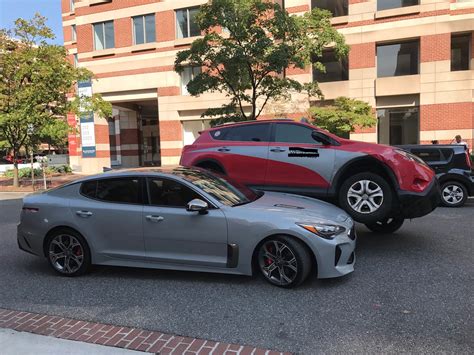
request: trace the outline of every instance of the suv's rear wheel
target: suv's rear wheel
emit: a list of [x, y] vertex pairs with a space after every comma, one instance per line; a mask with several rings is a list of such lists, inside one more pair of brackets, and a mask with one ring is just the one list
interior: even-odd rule
[[366, 172], [368, 173], [360, 173], [350, 177], [342, 184], [339, 196], [339, 205], [357, 221], [363, 223], [373, 223], [384, 220], [389, 215], [392, 204], [393, 194], [392, 190], [384, 178], [374, 173]]
[[468, 193], [466, 187], [462, 184], [454, 181], [450, 181], [444, 183], [441, 188], [441, 197], [442, 197], [441, 201], [443, 206], [450, 207], [459, 207], [465, 204], [468, 197]]

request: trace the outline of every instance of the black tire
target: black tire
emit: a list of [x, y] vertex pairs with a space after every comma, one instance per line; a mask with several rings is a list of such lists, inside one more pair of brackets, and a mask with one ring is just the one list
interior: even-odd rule
[[468, 197], [468, 192], [465, 186], [461, 183], [454, 181], [449, 181], [442, 184], [441, 189], [441, 204], [446, 207], [459, 207], [463, 206], [466, 202]]
[[[77, 232], [68, 228], [63, 228], [56, 230], [48, 236], [45, 248], [45, 255], [51, 267], [60, 275], [70, 277], [83, 275], [90, 269], [91, 263], [91, 255], [89, 247], [85, 239]], [[58, 257], [59, 254], [65, 255]]]
[[[256, 264], [263, 278], [270, 283], [277, 286], [285, 288], [293, 288], [299, 285], [305, 281], [310, 273], [312, 268], [312, 261], [311, 254], [306, 246], [301, 242], [293, 238], [286, 236], [276, 236], [264, 241], [257, 250], [256, 257]], [[294, 259], [295, 261], [291, 263], [292, 267], [284, 263]], [[283, 279], [282, 272], [286, 276], [288, 280]], [[281, 253], [279, 255], [277, 245], [279, 245]], [[277, 258], [272, 259], [269, 254]], [[273, 264], [273, 271], [269, 271]], [[271, 247], [274, 246], [273, 255]]]
[[218, 175], [225, 175], [223, 168], [216, 163], [212, 162], [203, 162], [198, 164], [197, 163], [197, 167], [204, 169]]
[[376, 222], [371, 224], [366, 224], [366, 227], [372, 231], [375, 232], [382, 234], [388, 234], [393, 233], [402, 227], [404, 220], [403, 218], [386, 218], [385, 220]]
[[[370, 224], [383, 220], [388, 217], [391, 211], [393, 198], [393, 191], [387, 181], [379, 175], [369, 172], [364, 173], [359, 173], [346, 179], [340, 188], [339, 197], [339, 205], [355, 220], [361, 223]], [[374, 192], [376, 187], [380, 188], [382, 196], [375, 196], [381, 193], [380, 192], [374, 193], [373, 197], [363, 193], [361, 199], [365, 199], [361, 206], [360, 204], [357, 211], [357, 199], [350, 196], [348, 196], [351, 189], [360, 187], [361, 191], [365, 191], [365, 182], [369, 181], [367, 189]], [[375, 208], [372, 212], [369, 208]]]

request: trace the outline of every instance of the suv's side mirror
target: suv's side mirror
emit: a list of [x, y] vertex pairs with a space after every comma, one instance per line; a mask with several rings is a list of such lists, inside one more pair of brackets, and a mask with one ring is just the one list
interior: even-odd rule
[[329, 145], [333, 144], [333, 140], [329, 137], [322, 133], [318, 131], [314, 130], [313, 132], [312, 130], [312, 138], [319, 142], [320, 142], [324, 145]]
[[186, 208], [188, 212], [199, 212], [199, 214], [206, 214], [209, 207], [207, 203], [207, 202], [204, 201], [200, 199], [194, 199], [188, 203]]

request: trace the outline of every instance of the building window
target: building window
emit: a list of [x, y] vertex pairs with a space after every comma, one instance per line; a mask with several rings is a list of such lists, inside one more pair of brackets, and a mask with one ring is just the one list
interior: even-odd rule
[[108, 22], [97, 23], [93, 25], [94, 29], [94, 40], [95, 50], [101, 50], [105, 49], [114, 48], [114, 26], [113, 21], [106, 21]]
[[344, 81], [349, 79], [349, 75], [348, 62], [347, 58], [337, 58], [335, 51], [331, 50], [323, 51], [323, 56], [316, 59], [324, 65], [326, 69], [325, 73], [320, 71], [313, 67], [313, 81], [321, 82], [325, 82]]
[[419, 4], [419, 0], [378, 0], [377, 3], [377, 11], [387, 10], [388, 9], [392, 9], [410, 6], [414, 6]]
[[190, 37], [199, 36], [201, 32], [196, 22], [196, 16], [199, 11], [198, 7], [190, 8], [178, 10], [176, 12], [177, 36], [177, 38], [186, 38]]
[[150, 13], [149, 15], [139, 16], [133, 17], [134, 44], [141, 44], [155, 42], [155, 15]]
[[194, 79], [195, 77], [201, 73], [201, 67], [186, 67], [181, 74], [181, 94], [184, 95], [188, 95], [187, 85], [188, 85], [190, 81]]
[[74, 54], [73, 57], [73, 63], [74, 67], [76, 67], [77, 69], [78, 65], [78, 54]]
[[76, 25], [72, 25], [71, 28], [71, 36], [72, 42], [76, 42], [77, 40], [77, 38]]
[[457, 71], [468, 70], [470, 69], [471, 47], [471, 34], [466, 34], [464, 35], [452, 35], [451, 40], [451, 71]]
[[395, 108], [379, 109], [377, 110], [378, 122], [378, 143], [383, 144], [395, 145], [410, 144], [419, 144], [419, 111], [418, 107], [409, 107], [405, 108]]
[[333, 17], [346, 16], [348, 15], [348, 0], [312, 0], [311, 3], [312, 8], [318, 8], [327, 10], [331, 12], [333, 16]]
[[402, 76], [405, 75], [414, 75], [419, 73], [419, 41], [411, 41], [402, 43], [377, 45], [377, 71], [378, 77]]
[[70, 11], [72, 14], [75, 10], [75, 0], [70, 0]]

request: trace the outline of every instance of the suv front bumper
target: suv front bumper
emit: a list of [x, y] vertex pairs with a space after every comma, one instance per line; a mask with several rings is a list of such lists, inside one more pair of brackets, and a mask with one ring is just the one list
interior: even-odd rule
[[434, 210], [438, 206], [441, 201], [440, 187], [437, 179], [435, 177], [426, 190], [420, 193], [399, 190], [398, 194], [400, 205], [400, 213], [403, 218], [410, 219], [425, 216]]

